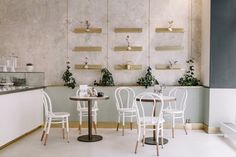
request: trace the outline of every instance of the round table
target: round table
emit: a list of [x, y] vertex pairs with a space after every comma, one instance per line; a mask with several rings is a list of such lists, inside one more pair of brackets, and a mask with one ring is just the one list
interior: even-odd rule
[[[145, 144], [154, 145], [156, 145], [156, 137], [155, 130], [153, 132], [153, 137], [146, 137], [145, 140]], [[162, 96], [164, 102], [169, 102], [176, 101], [176, 98], [171, 96]], [[154, 103], [153, 99], [149, 98], [142, 98], [142, 102], [152, 102]], [[163, 139], [163, 144], [167, 144], [168, 143], [168, 139], [164, 138]], [[158, 98], [156, 98], [155, 100], [156, 102], [160, 102], [162, 101]], [[161, 145], [161, 138], [157, 139], [159, 140], [159, 144]], [[136, 101], [140, 101], [140, 98], [136, 98]], [[153, 125], [153, 129], [155, 129], [155, 125], [154, 127]], [[155, 115], [155, 112], [154, 113]]]
[[71, 95], [70, 100], [77, 101], [87, 101], [88, 103], [88, 135], [83, 135], [78, 137], [77, 139], [78, 141], [87, 142], [94, 142], [99, 141], [103, 139], [103, 137], [99, 135], [92, 135], [92, 101], [97, 100], [97, 101], [100, 100], [106, 100], [110, 98], [108, 96], [98, 97], [86, 97], [76, 96], [72, 96]]

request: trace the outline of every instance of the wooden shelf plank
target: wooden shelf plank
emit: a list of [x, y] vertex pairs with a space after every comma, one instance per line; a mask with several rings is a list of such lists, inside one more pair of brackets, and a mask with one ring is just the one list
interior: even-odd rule
[[98, 70], [102, 69], [102, 65], [92, 64], [88, 64], [86, 68], [85, 64], [75, 64], [75, 69], [89, 70]]
[[102, 47], [92, 46], [81, 46], [80, 47], [76, 47], [72, 50], [74, 51], [81, 52], [101, 52], [102, 51]]
[[102, 28], [88, 28], [90, 29], [82, 28], [76, 28], [72, 31], [75, 33], [101, 33], [102, 32]]
[[184, 33], [184, 28], [172, 28], [172, 31], [171, 31], [167, 28], [156, 28], [156, 32], [159, 33]]
[[180, 46], [158, 46], [157, 48], [156, 46], [156, 51], [179, 51], [184, 49], [184, 47]]
[[115, 28], [114, 31], [116, 33], [141, 33], [142, 32], [142, 28]]
[[119, 65], [115, 65], [115, 70], [141, 70], [142, 69], [142, 65], [129, 65], [130, 67], [129, 69], [127, 64], [117, 64]]
[[186, 70], [180, 67], [182, 66], [179, 64], [175, 65], [175, 67], [171, 68], [170, 69], [168, 64], [157, 64], [155, 67], [156, 70]]
[[116, 46], [118, 47], [114, 47], [114, 51], [128, 51], [126, 52], [131, 51], [142, 51], [143, 50], [141, 46], [132, 46], [130, 50], [129, 50], [127, 46]]

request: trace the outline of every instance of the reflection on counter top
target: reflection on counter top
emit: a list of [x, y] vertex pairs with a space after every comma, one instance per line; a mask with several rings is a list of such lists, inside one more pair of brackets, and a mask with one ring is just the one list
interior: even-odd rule
[[38, 89], [44, 88], [47, 86], [2, 86], [4, 87], [0, 87], [0, 95], [14, 93], [26, 91]]

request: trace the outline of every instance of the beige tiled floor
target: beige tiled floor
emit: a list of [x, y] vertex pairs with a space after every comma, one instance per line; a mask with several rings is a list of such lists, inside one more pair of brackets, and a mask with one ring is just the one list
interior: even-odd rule
[[[152, 157], [156, 156], [155, 146], [146, 145], [143, 147], [140, 145], [138, 149], [138, 152], [135, 156], [134, 152], [134, 148], [136, 140], [136, 130], [125, 130], [125, 136], [121, 136], [121, 132], [116, 132], [115, 129], [99, 129], [98, 134], [102, 135], [104, 139], [102, 141], [91, 143], [78, 142], [76, 139], [78, 135], [77, 129], [70, 129], [70, 144], [66, 143], [66, 141], [61, 138], [61, 129], [52, 129], [49, 137], [47, 146], [43, 146], [39, 139], [41, 135], [41, 130], [39, 130], [13, 144], [0, 151], [0, 157], [96, 157]], [[165, 137], [169, 139], [169, 143], [160, 150], [160, 156], [163, 157], [236, 157], [236, 142], [232, 142], [225, 138], [220, 135], [211, 135], [207, 134], [200, 130], [196, 131], [191, 131], [189, 135], [185, 135], [183, 130], [176, 130], [176, 138], [172, 140], [170, 130], [165, 130]], [[87, 129], [82, 131], [86, 133]]]

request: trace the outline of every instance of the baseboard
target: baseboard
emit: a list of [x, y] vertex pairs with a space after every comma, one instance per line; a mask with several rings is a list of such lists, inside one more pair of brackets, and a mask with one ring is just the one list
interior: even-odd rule
[[203, 127], [203, 129], [206, 133], [211, 134], [217, 134], [221, 133], [220, 130], [220, 128], [218, 127], [210, 127], [206, 124], [204, 124]]
[[22, 135], [7, 143], [1, 146], [0, 145], [0, 150], [15, 142], [19, 140], [32, 133], [42, 127], [42, 125], [39, 126], [29, 131]]
[[[98, 121], [97, 128], [116, 128], [117, 126], [117, 122], [99, 122]], [[192, 130], [202, 130], [204, 128], [202, 123], [191, 123], [192, 125]], [[70, 128], [78, 128], [78, 123], [80, 122], [76, 121], [70, 121], [69, 124]], [[176, 123], [175, 128], [178, 129], [183, 129], [183, 127], [182, 123]], [[172, 127], [171, 128], [171, 123], [165, 123], [164, 126], [165, 129], [171, 129]], [[62, 126], [58, 124], [54, 124], [54, 125], [51, 126], [55, 128], [57, 128]], [[83, 128], [86, 128], [87, 126], [87, 122], [83, 122], [82, 125]], [[125, 128], [129, 128], [130, 127], [130, 123], [126, 123]], [[133, 127], [136, 128], [136, 123], [133, 123]], [[120, 125], [121, 127], [121, 124]]]

